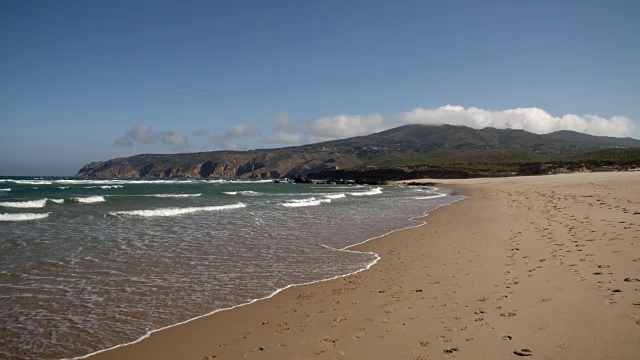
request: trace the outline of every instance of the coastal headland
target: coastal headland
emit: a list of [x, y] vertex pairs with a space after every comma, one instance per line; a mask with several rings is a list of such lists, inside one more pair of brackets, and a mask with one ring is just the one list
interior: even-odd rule
[[397, 231], [355, 246], [348, 250], [378, 253], [380, 260], [369, 269], [350, 276], [286, 289], [270, 298], [208, 316], [157, 332], [137, 343], [96, 354], [89, 359], [444, 359], [512, 359], [529, 356], [539, 359], [636, 359], [640, 353], [640, 172], [618, 172], [486, 179], [438, 180], [439, 186], [453, 187], [470, 197], [452, 205], [439, 208], [422, 219], [427, 225]]

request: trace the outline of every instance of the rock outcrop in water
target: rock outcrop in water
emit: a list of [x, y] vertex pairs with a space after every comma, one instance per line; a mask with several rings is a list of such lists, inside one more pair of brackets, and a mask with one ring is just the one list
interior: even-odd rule
[[[479, 175], [472, 170], [460, 166], [446, 167], [452, 164], [521, 164], [545, 160], [550, 158], [604, 148], [640, 147], [640, 139], [601, 137], [565, 131], [544, 135], [539, 135], [520, 130], [486, 128], [481, 130], [460, 126], [407, 125], [371, 135], [287, 148], [244, 151], [223, 151], [181, 154], [146, 154], [89, 163], [80, 169], [77, 176], [89, 177], [202, 178], [275, 178], [313, 175], [316, 179], [350, 178], [354, 176], [365, 176], [370, 179], [403, 179], [421, 174], [430, 177], [466, 177]], [[508, 171], [489, 169], [496, 173]]]

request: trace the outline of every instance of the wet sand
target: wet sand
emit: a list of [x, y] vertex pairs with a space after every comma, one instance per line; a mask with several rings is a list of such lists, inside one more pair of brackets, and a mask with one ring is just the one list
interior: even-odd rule
[[458, 189], [471, 198], [434, 211], [425, 218], [427, 225], [399, 231], [351, 248], [358, 251], [374, 251], [382, 259], [368, 270], [347, 277], [287, 289], [269, 299], [215, 314], [155, 333], [141, 342], [95, 355], [91, 359], [458, 359], [513, 359], [525, 356], [541, 359], [637, 359], [640, 352], [640, 172], [561, 175], [497, 179], [435, 180], [441, 184]]

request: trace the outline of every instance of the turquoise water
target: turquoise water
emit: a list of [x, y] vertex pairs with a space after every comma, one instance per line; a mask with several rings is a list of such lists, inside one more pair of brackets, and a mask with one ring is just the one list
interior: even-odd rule
[[0, 358], [50, 359], [75, 357], [136, 340], [150, 331], [266, 296], [287, 285], [315, 281], [354, 272], [367, 267], [376, 260], [376, 254], [339, 251], [346, 247], [400, 228], [418, 225], [411, 218], [462, 198], [446, 189], [379, 186], [324, 185], [222, 180], [95, 180], [52, 178], [0, 179], [0, 327]]

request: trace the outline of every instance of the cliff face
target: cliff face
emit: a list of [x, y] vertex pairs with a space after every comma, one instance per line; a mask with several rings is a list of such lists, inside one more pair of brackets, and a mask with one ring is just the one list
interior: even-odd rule
[[[133, 177], [168, 178], [269, 178], [292, 177], [306, 174], [310, 171], [318, 171], [334, 167], [336, 162], [335, 156], [325, 152], [306, 153], [306, 152], [274, 150], [263, 150], [247, 152], [219, 152], [188, 154], [164, 155], [154, 155], [148, 154], [91, 163], [86, 165], [79, 170], [77, 176], [88, 177]], [[346, 163], [358, 163], [358, 161], [346, 156], [338, 156]]]

